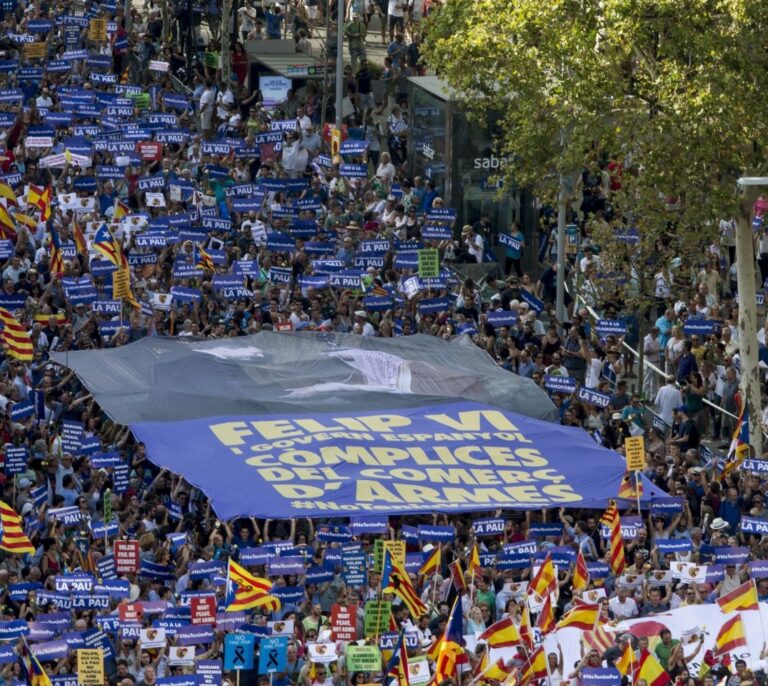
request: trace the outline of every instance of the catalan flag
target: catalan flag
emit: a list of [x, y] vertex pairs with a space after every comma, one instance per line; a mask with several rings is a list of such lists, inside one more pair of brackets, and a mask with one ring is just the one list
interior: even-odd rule
[[87, 255], [87, 243], [81, 228], [75, 219], [72, 226], [72, 233], [76, 248], [77, 254]]
[[7, 348], [8, 355], [22, 361], [32, 361], [33, 358], [34, 348], [32, 341], [25, 327], [18, 322], [8, 310], [0, 307], [0, 323], [3, 327], [0, 331], [0, 337]]
[[480, 634], [477, 640], [486, 642], [490, 648], [501, 648], [513, 646], [521, 643], [521, 638], [517, 627], [509, 616], [493, 624]]
[[754, 579], [750, 579], [733, 590], [717, 599], [717, 603], [723, 613], [728, 614], [735, 611], [752, 610], [758, 610], [759, 608], [757, 592]]
[[634, 652], [632, 648], [631, 641], [628, 640], [622, 653], [618, 660], [615, 661], [614, 665], [622, 676], [628, 676], [632, 674], [634, 667], [633, 668], [634, 660]]
[[471, 575], [475, 574], [481, 567], [479, 552], [479, 548], [476, 541], [472, 547], [469, 558], [467, 562], [467, 572]]
[[528, 594], [535, 593], [542, 599], [551, 593], [557, 591], [557, 579], [550, 552], [548, 553], [528, 586]]
[[50, 246], [50, 271], [52, 275], [61, 276], [64, 272], [64, 262], [61, 247], [61, 242], [58, 230], [51, 225], [50, 230], [51, 239]]
[[427, 613], [428, 609], [414, 588], [407, 573], [393, 558], [389, 550], [385, 550], [382, 572], [382, 593], [392, 592], [402, 600], [411, 615], [415, 619]]
[[614, 645], [614, 639], [607, 632], [603, 624], [598, 624], [594, 631], [584, 631], [581, 636], [582, 642], [591, 649], [597, 650], [601, 655], [607, 650]]
[[529, 683], [547, 677], [547, 658], [543, 646], [539, 646], [528, 658], [528, 662], [523, 671], [521, 683]]
[[388, 662], [386, 664], [384, 673], [386, 677], [396, 679], [398, 686], [409, 686], [409, 672], [407, 652], [404, 640], [404, 633], [402, 630], [399, 634], [397, 643]]
[[23, 526], [23, 522], [21, 516], [17, 513], [8, 505], [0, 500], [0, 522], [2, 525], [2, 531], [0, 534], [0, 549], [13, 553], [21, 554], [28, 553], [34, 553], [35, 549], [30, 540], [24, 533]]
[[273, 598], [268, 595], [272, 588], [270, 580], [254, 576], [230, 558], [228, 565], [225, 607], [225, 611], [233, 611], [244, 610], [265, 605], [270, 602], [265, 598]]
[[590, 576], [583, 553], [579, 548], [572, 578], [572, 586], [574, 590], [578, 591], [586, 589], [589, 583]]
[[391, 294], [387, 289], [380, 285], [376, 284], [372, 287], [371, 295], [376, 296], [390, 296]]
[[615, 502], [612, 501], [607, 509], [601, 517], [600, 522], [608, 527], [610, 531], [610, 556], [611, 568], [614, 575], [618, 577], [625, 569], [625, 555], [621, 529], [620, 517]]
[[92, 246], [110, 262], [119, 268], [127, 267], [127, 259], [124, 254], [121, 246], [105, 225], [102, 225], [96, 232]]
[[568, 627], [578, 628], [584, 631], [594, 631], [600, 616], [600, 605], [589, 605], [583, 605], [575, 606], [564, 615], [557, 624], [557, 629]]
[[555, 628], [555, 619], [551, 601], [551, 596], [548, 594], [536, 620], [536, 626], [540, 631], [542, 635], [545, 635], [552, 632]]
[[198, 244], [195, 248], [195, 267], [200, 267], [207, 271], [215, 271], [215, 266], [213, 260], [209, 254]]
[[22, 636], [21, 659], [22, 671], [25, 671], [26, 680], [30, 686], [52, 686], [51, 679], [45, 671], [37, 657], [33, 653], [27, 641], [26, 637]]
[[743, 647], [747, 645], [744, 626], [740, 614], [735, 614], [722, 625], [715, 640], [715, 655], [718, 656], [729, 653], [733, 650], [739, 647]]
[[746, 407], [746, 403], [740, 402], [741, 407], [729, 450], [727, 461], [722, 472], [718, 478], [719, 481], [723, 481], [729, 474], [739, 468], [744, 461], [750, 454], [749, 419], [749, 412]]
[[44, 324], [48, 324], [50, 318], [54, 318], [57, 325], [62, 325], [68, 322], [65, 312], [58, 312], [56, 313], [38, 313], [34, 315], [34, 321]]
[[464, 649], [462, 612], [459, 595], [454, 602], [444, 634], [440, 641], [440, 645], [435, 666], [435, 683], [440, 684], [445, 678], [455, 678], [458, 665], [468, 662]]
[[428, 576], [438, 571], [441, 565], [441, 549], [440, 545], [436, 545], [425, 560], [419, 570], [419, 575]]
[[[281, 608], [281, 603], [280, 599], [272, 595], [263, 595], [253, 599], [250, 603], [247, 609], [260, 609], [267, 612], [278, 612]], [[229, 611], [229, 608], [225, 609]]]
[[643, 486], [639, 472], [633, 471], [625, 473], [620, 486], [618, 494], [618, 498], [635, 500], [643, 496]]
[[645, 650], [643, 650], [639, 658], [636, 669], [634, 683], [638, 683], [639, 679], [644, 679], [648, 686], [664, 686], [672, 681], [669, 674], [664, 670], [654, 655]]

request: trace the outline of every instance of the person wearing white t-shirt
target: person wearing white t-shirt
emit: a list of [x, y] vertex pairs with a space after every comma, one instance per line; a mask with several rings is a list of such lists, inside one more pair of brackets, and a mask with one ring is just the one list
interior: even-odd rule
[[387, 19], [389, 34], [389, 41], [391, 44], [394, 40], [396, 26], [400, 33], [404, 32], [404, 17], [406, 5], [406, 0], [389, 0], [388, 4]]
[[619, 586], [616, 596], [609, 600], [609, 607], [615, 619], [620, 620], [627, 619], [638, 616], [638, 608], [634, 599], [629, 597], [627, 587], [623, 586]]

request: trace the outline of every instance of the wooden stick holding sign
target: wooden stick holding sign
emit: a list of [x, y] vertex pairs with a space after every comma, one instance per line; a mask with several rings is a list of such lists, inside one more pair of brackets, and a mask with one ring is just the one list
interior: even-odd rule
[[627, 471], [635, 492], [637, 504], [638, 514], [641, 515], [639, 473], [645, 468], [645, 455], [644, 438], [641, 434], [640, 436], [633, 436], [625, 439], [624, 444]]

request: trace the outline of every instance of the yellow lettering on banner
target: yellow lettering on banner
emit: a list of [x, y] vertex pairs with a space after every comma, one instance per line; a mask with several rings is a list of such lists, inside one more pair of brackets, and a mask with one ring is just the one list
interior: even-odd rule
[[365, 417], [360, 417], [359, 421], [363, 423], [371, 431], [378, 433], [388, 432], [393, 428], [405, 427], [411, 425], [411, 420], [405, 416], [397, 415], [372, 415]]
[[291, 484], [282, 485], [274, 485], [275, 490], [286, 498], [318, 498], [324, 496], [324, 489], [314, 486], [307, 486]]
[[252, 426], [267, 440], [275, 440], [300, 436], [302, 432], [289, 420], [273, 420], [271, 421], [257, 421], [251, 422]]
[[243, 445], [245, 441], [242, 438], [242, 436], [248, 436], [254, 433], [248, 428], [246, 423], [241, 421], [227, 422], [219, 424], [214, 424], [209, 427], [219, 441], [228, 446], [239, 445]]
[[491, 410], [472, 411], [458, 412], [458, 419], [455, 419], [446, 414], [425, 415], [425, 418], [439, 423], [450, 428], [462, 431], [479, 431], [481, 427], [481, 419], [485, 419], [495, 428], [501, 431], [518, 431], [517, 427], [505, 417], [502, 412]]
[[356, 501], [362, 503], [373, 503], [379, 501], [387, 503], [402, 503], [403, 501], [391, 491], [387, 489], [384, 485], [376, 481], [372, 481], [364, 479], [358, 479], [356, 482]]

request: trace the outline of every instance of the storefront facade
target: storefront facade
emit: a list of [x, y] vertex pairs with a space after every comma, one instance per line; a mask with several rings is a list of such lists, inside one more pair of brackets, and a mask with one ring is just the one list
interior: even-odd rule
[[[458, 209], [458, 225], [476, 222], [482, 214], [488, 214], [495, 231], [506, 231], [514, 221], [520, 222], [528, 246], [536, 246], [536, 216], [530, 192], [514, 188], [499, 197], [497, 193], [498, 185], [490, 180], [495, 176], [503, 176], [505, 161], [494, 152], [492, 142], [493, 128], [498, 117], [490, 114], [485, 127], [467, 119], [459, 103], [452, 98], [446, 84], [436, 76], [409, 77], [409, 145], [408, 149], [409, 175], [434, 180], [437, 189], [444, 197], [446, 206]], [[524, 266], [529, 270], [535, 261], [535, 249], [525, 250]]]

